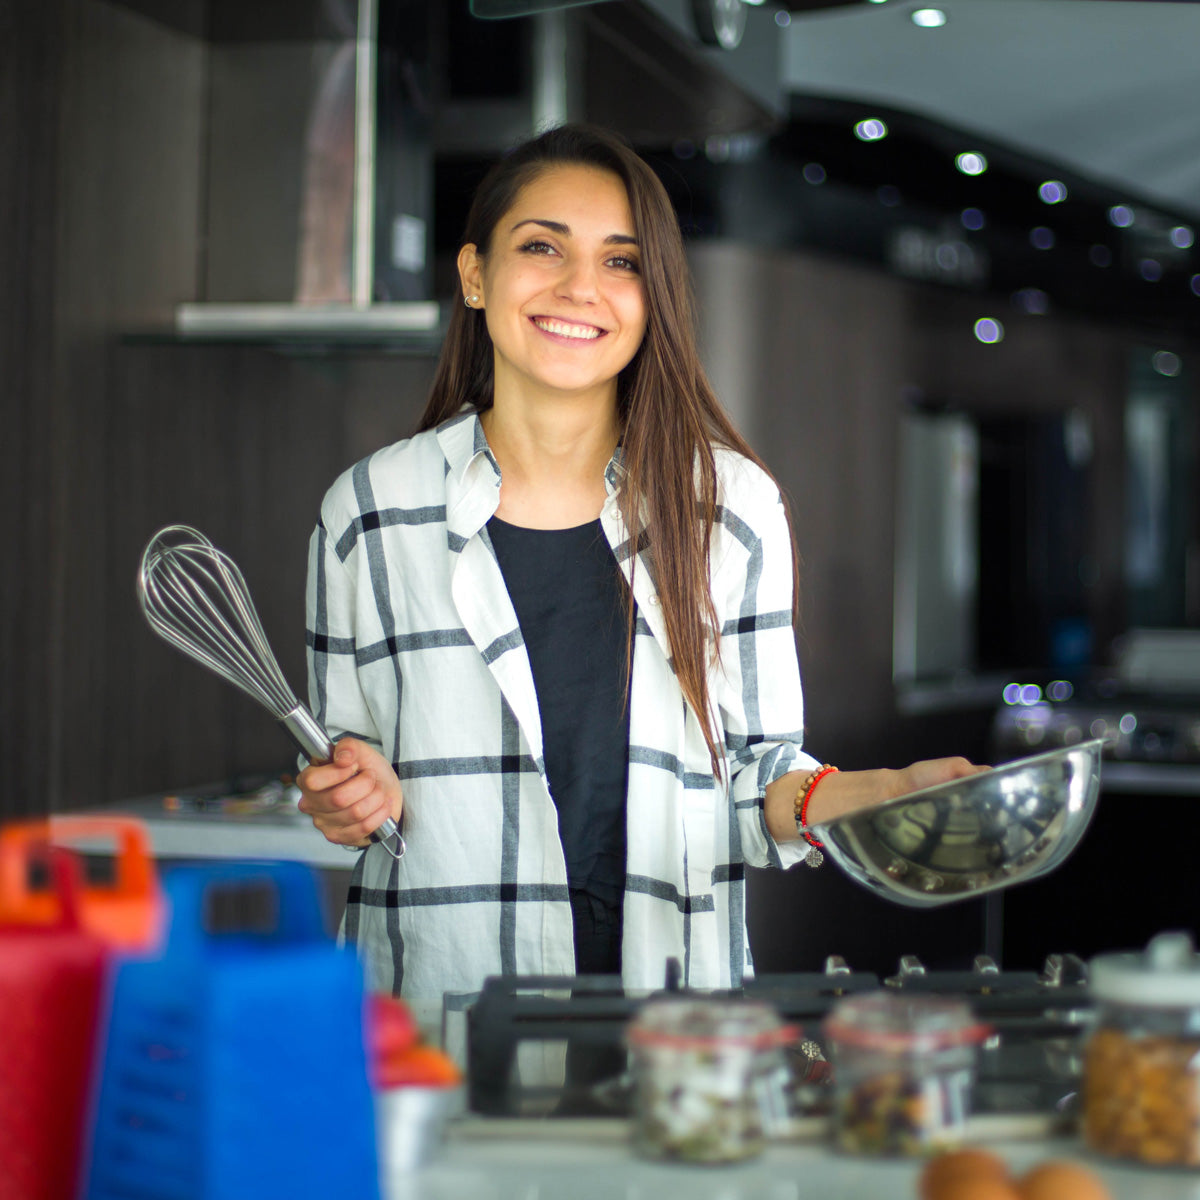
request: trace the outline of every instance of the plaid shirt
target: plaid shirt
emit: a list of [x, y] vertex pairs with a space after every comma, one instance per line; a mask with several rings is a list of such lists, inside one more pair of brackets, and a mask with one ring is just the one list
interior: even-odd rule
[[[544, 768], [539, 710], [528, 655], [485, 525], [497, 508], [501, 475], [473, 411], [375, 453], [340, 476], [326, 495], [310, 549], [307, 631], [311, 704], [334, 738], [350, 733], [380, 747], [403, 783], [406, 857], [397, 861], [375, 844], [359, 857], [350, 888], [343, 931], [365, 960], [370, 987], [425, 1000], [476, 989], [492, 974], [574, 974], [573, 936], [564, 857]], [[766, 829], [762, 802], [766, 785], [783, 773], [817, 765], [801, 748], [802, 696], [791, 620], [792, 554], [779, 492], [769, 477], [741, 456], [718, 448], [719, 506], [711, 550], [713, 596], [721, 624], [720, 655], [710, 674], [711, 696], [724, 737], [728, 785], [714, 778], [700, 723], [683, 698], [669, 661], [667, 636], [646, 555], [633, 556], [616, 500], [621, 478], [619, 453], [608, 466], [601, 523], [618, 563], [631, 582], [638, 610], [631, 682], [623, 973], [627, 988], [661, 988], [668, 957], [678, 957], [688, 986], [708, 988], [736, 986], [751, 969], [744, 920], [744, 864], [789, 866], [803, 858], [804, 842], [776, 845]]]

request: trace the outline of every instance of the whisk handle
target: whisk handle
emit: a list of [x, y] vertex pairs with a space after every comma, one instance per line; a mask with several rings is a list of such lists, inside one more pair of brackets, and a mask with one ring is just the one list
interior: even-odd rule
[[[296, 707], [280, 718], [281, 723], [293, 738], [303, 753], [314, 763], [328, 762], [333, 758], [334, 746], [326, 730], [303, 703], [297, 703]], [[402, 858], [407, 848], [395, 821], [389, 816], [382, 825], [370, 835], [372, 841], [382, 843], [391, 855], [397, 859]]]

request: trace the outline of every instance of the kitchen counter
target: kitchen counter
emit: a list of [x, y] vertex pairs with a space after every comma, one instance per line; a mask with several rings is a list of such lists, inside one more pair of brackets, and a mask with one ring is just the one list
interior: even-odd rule
[[220, 796], [217, 789], [207, 789], [202, 792], [190, 790], [173, 797], [155, 796], [144, 797], [93, 810], [81, 815], [120, 815], [136, 817], [147, 827], [153, 855], [159, 859], [288, 859], [327, 869], [352, 870], [357, 856], [325, 840], [314, 828], [310, 819], [285, 800], [256, 808], [251, 800]]
[[[386, 1181], [382, 1200], [668, 1200], [679, 1195], [694, 1200], [800, 1200], [821, 1195], [831, 1200], [916, 1200], [920, 1162], [863, 1160], [834, 1154], [822, 1144], [823, 1129], [817, 1121], [801, 1128], [793, 1139], [773, 1144], [760, 1158], [744, 1165], [709, 1167], [656, 1163], [635, 1158], [628, 1145], [628, 1126], [624, 1121], [601, 1119], [519, 1120], [467, 1117], [451, 1125], [445, 1144], [431, 1164], [419, 1171], [395, 1174]], [[1114, 1200], [1200, 1200], [1200, 1172], [1116, 1165], [1088, 1154], [1078, 1141], [1068, 1138], [1021, 1137], [1021, 1123], [981, 1117], [972, 1127], [972, 1142], [999, 1153], [1017, 1174], [1048, 1158], [1067, 1158], [1088, 1166], [1105, 1181]]]

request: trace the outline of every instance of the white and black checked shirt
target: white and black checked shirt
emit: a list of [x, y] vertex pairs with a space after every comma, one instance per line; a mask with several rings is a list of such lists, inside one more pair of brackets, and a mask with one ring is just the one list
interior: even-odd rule
[[[351, 733], [381, 748], [403, 782], [406, 856], [398, 862], [377, 844], [362, 853], [352, 877], [343, 930], [366, 964], [369, 987], [426, 1000], [477, 989], [488, 974], [574, 974], [573, 934], [564, 857], [544, 768], [538, 702], [522, 635], [485, 527], [498, 505], [500, 475], [476, 415], [466, 411], [434, 430], [383, 448], [344, 473], [327, 493], [312, 541], [307, 598], [310, 700], [334, 739]], [[803, 858], [804, 842], [776, 845], [764, 825], [763, 791], [778, 775], [818, 764], [801, 750], [802, 696], [791, 618], [792, 548], [778, 490], [768, 476], [742, 456], [718, 449], [719, 505], [711, 551], [713, 596], [721, 626], [720, 655], [709, 676], [723, 734], [730, 785], [715, 780], [700, 723], [686, 704], [668, 660], [668, 642], [647, 559], [633, 560], [618, 506], [619, 453], [609, 465], [602, 527], [639, 606], [631, 682], [623, 973], [627, 988], [661, 988], [668, 957], [680, 960], [686, 986], [735, 987], [751, 969], [745, 929], [743, 864], [789, 866]]]

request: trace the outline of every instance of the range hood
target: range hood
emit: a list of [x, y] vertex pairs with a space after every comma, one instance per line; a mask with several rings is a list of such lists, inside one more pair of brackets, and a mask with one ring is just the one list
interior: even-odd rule
[[263, 30], [233, 0], [213, 0], [209, 31], [211, 71], [206, 190], [205, 301], [178, 304], [175, 313], [175, 335], [189, 341], [377, 341], [432, 349], [440, 342], [442, 306], [431, 297], [432, 156], [428, 92], [426, 0], [387, 3], [391, 32], [402, 22], [408, 45], [384, 75], [390, 46], [387, 29], [381, 46], [379, 0], [325, 0], [300, 18]]
[[[505, 24], [519, 40], [523, 82], [511, 96], [463, 96], [454, 93], [450, 67], [496, 53], [497, 25], [485, 19], [456, 17], [438, 0], [268, 0], [260, 7], [240, 0], [208, 0], [209, 81], [202, 211], [200, 301], [180, 304], [173, 315], [178, 340], [363, 344], [431, 352], [440, 345], [448, 307], [435, 299], [433, 221], [434, 161], [487, 162], [533, 130], [580, 118], [617, 129], [642, 150], [664, 151], [686, 140], [702, 148], [707, 137], [770, 131], [785, 112], [779, 31], [769, 10], [751, 9], [738, 45], [725, 47], [706, 37], [691, 0], [606, 0], [566, 3]], [[461, 196], [443, 196], [442, 215], [450, 224]]]

